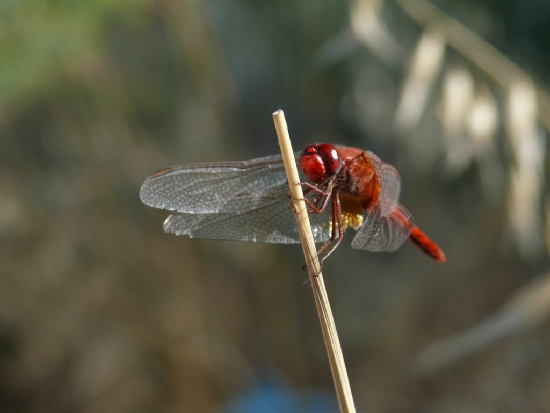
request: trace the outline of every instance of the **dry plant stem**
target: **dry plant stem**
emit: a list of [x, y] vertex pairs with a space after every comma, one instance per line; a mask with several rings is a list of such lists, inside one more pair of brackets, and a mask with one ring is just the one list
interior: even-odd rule
[[292, 197], [292, 201], [297, 221], [312, 288], [326, 346], [340, 408], [341, 413], [355, 413], [355, 409], [344, 360], [323, 279], [306, 207], [292, 148], [283, 111], [279, 109], [273, 116]]

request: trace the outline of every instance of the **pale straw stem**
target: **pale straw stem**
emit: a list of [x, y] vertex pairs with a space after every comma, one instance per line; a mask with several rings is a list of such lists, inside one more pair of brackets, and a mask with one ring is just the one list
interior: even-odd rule
[[323, 279], [315, 245], [309, 221], [306, 204], [303, 200], [304, 197], [288, 132], [283, 110], [278, 110], [273, 115], [275, 125], [284, 162], [292, 198], [292, 203], [294, 210], [309, 274], [310, 283], [312, 287], [316, 306], [321, 325], [340, 408], [341, 413], [355, 413], [355, 408], [343, 356]]

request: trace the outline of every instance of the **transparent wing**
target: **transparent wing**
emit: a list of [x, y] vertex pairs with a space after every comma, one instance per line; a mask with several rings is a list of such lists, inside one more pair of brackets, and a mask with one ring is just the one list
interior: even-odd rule
[[363, 224], [355, 236], [351, 244], [354, 249], [362, 249], [374, 252], [388, 252], [397, 250], [409, 236], [414, 226], [414, 222], [412, 216], [406, 208], [398, 203], [393, 212], [387, 217], [381, 215], [380, 207], [378, 206], [369, 210], [365, 215]]
[[[279, 154], [241, 162], [207, 163], [174, 166], [157, 172], [149, 177], [143, 184], [140, 191], [141, 200], [147, 205], [174, 211], [165, 221], [164, 226], [166, 232], [200, 238], [279, 243], [291, 243], [300, 242], [294, 215], [290, 208], [289, 190], [283, 163]], [[324, 242], [330, 238], [330, 210], [321, 215], [311, 214], [310, 219], [316, 242]], [[299, 158], [299, 152], [294, 155]]]
[[[290, 208], [290, 199], [286, 197], [279, 201], [262, 207], [241, 213], [214, 213], [200, 214], [180, 213], [176, 212], [168, 217], [163, 225], [166, 232], [198, 238], [247, 241], [270, 243], [299, 243], [300, 239], [294, 214]], [[325, 242], [330, 238], [330, 211], [326, 211], [321, 215], [314, 214], [310, 215], [310, 222], [316, 243]]]
[[379, 202], [380, 204], [380, 212], [382, 216], [387, 217], [395, 210], [398, 205], [398, 201], [400, 193], [400, 187], [401, 185], [399, 173], [397, 171], [392, 165], [381, 162], [380, 175], [381, 189]]
[[149, 177], [143, 184], [140, 191], [140, 197], [143, 203], [153, 207], [188, 213], [216, 213], [225, 212], [238, 213], [253, 209], [265, 207], [281, 197], [288, 196], [288, 187], [283, 163], [281, 157], [277, 155], [240, 162], [214, 163], [204, 163], [174, 166], [157, 172]]

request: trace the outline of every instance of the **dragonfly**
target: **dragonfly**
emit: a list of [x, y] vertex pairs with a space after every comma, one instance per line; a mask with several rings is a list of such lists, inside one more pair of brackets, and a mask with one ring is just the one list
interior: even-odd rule
[[[290, 206], [289, 189], [283, 161], [279, 154], [245, 161], [186, 164], [161, 169], [147, 178], [140, 188], [140, 198], [145, 205], [172, 211], [164, 223], [164, 232], [198, 238], [289, 244], [301, 242], [294, 214]], [[324, 244], [318, 251], [323, 261], [338, 247], [348, 227], [357, 231], [351, 244], [352, 248], [376, 252], [396, 251], [407, 239], [438, 262], [446, 262], [444, 251], [415, 225], [412, 215], [398, 200], [401, 186], [400, 175], [392, 165], [383, 162], [371, 151], [350, 147], [325, 143], [308, 145], [303, 151], [295, 153], [295, 159], [300, 168], [300, 177], [315, 242]]]

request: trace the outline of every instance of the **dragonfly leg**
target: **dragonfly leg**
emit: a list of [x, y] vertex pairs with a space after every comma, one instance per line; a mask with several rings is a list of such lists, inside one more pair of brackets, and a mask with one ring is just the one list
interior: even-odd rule
[[[304, 195], [308, 195], [312, 192], [318, 193], [313, 202], [304, 197], [305, 198], [299, 199], [304, 201], [311, 209], [307, 212], [310, 214], [314, 213], [318, 214], [322, 214], [325, 210], [328, 205], [330, 198], [330, 194], [332, 190], [334, 184], [334, 180], [330, 180], [326, 185], [326, 192], [316, 186], [306, 182], [302, 182], [301, 185], [305, 187]], [[319, 207], [319, 205], [322, 201], [322, 203]]]
[[[325, 259], [333, 253], [343, 239], [345, 228], [343, 222], [340, 201], [336, 190], [332, 197], [331, 208], [332, 231], [331, 238], [328, 243], [323, 246], [319, 252], [319, 254], [330, 244], [332, 243], [331, 248], [325, 254], [321, 259], [321, 267]], [[336, 236], [336, 231], [339, 233]]]
[[329, 240], [325, 242], [323, 246], [317, 251], [317, 255], [321, 256], [326, 249], [330, 246], [331, 247], [320, 260], [322, 266], [324, 261], [338, 246], [343, 239], [344, 231], [344, 227], [342, 218], [341, 207], [340, 203], [337, 189], [334, 190], [330, 198], [331, 198], [331, 236]]
[[[314, 213], [318, 214], [322, 214], [326, 208], [328, 201], [328, 197], [324, 193], [320, 193], [314, 198], [313, 202], [306, 198], [297, 198], [297, 200], [303, 200], [308, 207], [307, 211], [309, 215]], [[304, 195], [308, 195], [311, 191], [307, 188], [305, 192], [304, 190]], [[325, 198], [321, 207], [316, 206], [322, 201], [323, 197]], [[291, 209], [293, 209], [293, 204], [291, 200], [289, 207]]]

